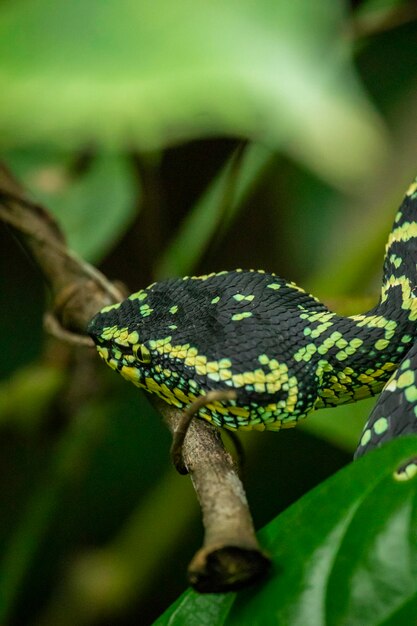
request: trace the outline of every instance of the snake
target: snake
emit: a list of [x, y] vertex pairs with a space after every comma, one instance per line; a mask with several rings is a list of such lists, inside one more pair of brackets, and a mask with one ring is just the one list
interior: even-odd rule
[[235, 270], [160, 280], [130, 295], [123, 301], [104, 307], [90, 321], [87, 331], [94, 341], [100, 357], [114, 370], [138, 387], [179, 409], [185, 409], [198, 399], [212, 391], [234, 391], [233, 398], [209, 400], [198, 409], [198, 417], [229, 430], [278, 430], [292, 427], [314, 410], [353, 402], [382, 393], [364, 428], [355, 456], [359, 457], [393, 438], [417, 431], [417, 265], [417, 177], [408, 189], [397, 213], [386, 245], [381, 292], [377, 305], [364, 313], [347, 316], [339, 315], [294, 283], [262, 270]]

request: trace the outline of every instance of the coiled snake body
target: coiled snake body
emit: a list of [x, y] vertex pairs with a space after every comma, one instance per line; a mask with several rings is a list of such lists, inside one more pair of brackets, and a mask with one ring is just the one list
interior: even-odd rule
[[417, 386], [415, 376], [417, 360], [417, 179], [410, 187], [398, 212], [386, 246], [381, 295], [378, 305], [366, 313], [347, 317], [338, 315], [293, 283], [266, 272], [237, 270], [162, 281], [133, 294], [122, 302], [105, 308], [93, 318], [88, 329], [96, 344], [99, 353], [109, 366], [136, 385], [178, 407], [185, 407], [211, 390], [235, 390], [235, 400], [209, 402], [199, 410], [199, 416], [219, 426], [234, 429], [276, 430], [293, 426], [314, 409], [334, 406], [372, 396], [385, 389], [365, 428], [356, 455], [395, 436], [417, 430]]

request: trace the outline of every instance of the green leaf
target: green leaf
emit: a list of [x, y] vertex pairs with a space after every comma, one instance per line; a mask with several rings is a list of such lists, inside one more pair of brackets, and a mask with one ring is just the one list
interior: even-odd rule
[[363, 176], [379, 161], [383, 142], [380, 126], [375, 113], [356, 79], [349, 57], [348, 38], [342, 35], [344, 24], [343, 3], [326, 0], [288, 2], [284, 0], [233, 0], [145, 0], [135, 3], [128, 0], [72, 0], [21, 0], [2, 4], [0, 8], [0, 77], [2, 96], [0, 111], [0, 137], [3, 146], [15, 147], [30, 144], [48, 143], [66, 149], [89, 145], [119, 150], [135, 146], [141, 150], [158, 149], [177, 141], [216, 134], [243, 136], [285, 150], [330, 180], [344, 182]]
[[134, 218], [140, 197], [138, 186], [134, 179], [127, 156], [97, 155], [87, 169], [74, 179], [69, 172], [68, 155], [51, 154], [28, 150], [7, 154], [6, 160], [12, 170], [32, 193], [51, 210], [65, 233], [70, 247], [81, 256], [92, 263], [102, 259], [123, 234]]
[[[274, 567], [271, 577], [255, 588], [234, 594], [223, 594], [216, 597], [215, 606], [218, 616], [210, 624], [232, 626], [346, 626], [408, 626], [416, 620], [417, 604], [417, 475], [406, 481], [398, 481], [394, 476], [396, 469], [405, 461], [417, 455], [417, 436], [397, 440], [350, 465], [305, 496], [267, 526], [261, 533], [262, 546], [272, 555]], [[199, 596], [188, 590], [182, 598], [159, 618], [157, 626], [187, 624], [187, 615], [193, 614], [194, 621], [198, 624]]]
[[115, 244], [122, 235], [135, 217], [135, 201], [136, 191], [132, 173], [126, 159], [122, 157], [99, 156], [94, 161], [90, 169], [60, 196], [50, 202], [50, 207], [66, 233], [70, 247], [84, 258], [91, 262], [101, 259]]
[[236, 593], [224, 594], [199, 594], [193, 590], [189, 590], [175, 602], [169, 610], [156, 620], [153, 626], [220, 626], [224, 624], [231, 606], [235, 598]]

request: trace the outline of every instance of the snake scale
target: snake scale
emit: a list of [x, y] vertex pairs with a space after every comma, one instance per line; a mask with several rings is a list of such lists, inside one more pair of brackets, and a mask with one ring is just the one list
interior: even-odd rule
[[417, 431], [417, 382], [415, 373], [417, 364], [417, 178], [409, 188], [397, 213], [386, 247], [381, 294], [378, 304], [368, 312], [347, 317], [332, 312], [318, 300], [293, 283], [261, 270], [237, 270], [170, 279], [155, 283], [129, 296], [123, 302], [105, 307], [91, 320], [88, 329], [100, 355], [108, 365], [137, 386], [158, 396], [175, 407], [183, 408], [211, 390], [235, 390], [235, 399], [209, 402], [199, 410], [198, 415], [220, 427], [231, 429], [277, 430], [294, 426], [314, 409], [330, 407], [363, 399], [383, 391], [363, 431], [356, 457], [394, 437]]

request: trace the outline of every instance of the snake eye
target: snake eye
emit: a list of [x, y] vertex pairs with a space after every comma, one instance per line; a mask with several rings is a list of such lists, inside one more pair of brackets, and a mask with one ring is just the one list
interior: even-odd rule
[[147, 347], [142, 344], [138, 344], [134, 346], [132, 350], [134, 355], [140, 363], [149, 363], [151, 360], [151, 356], [150, 352]]

